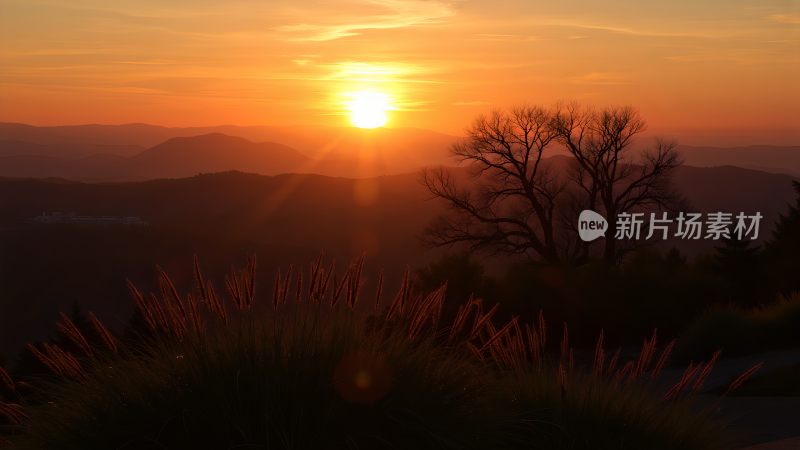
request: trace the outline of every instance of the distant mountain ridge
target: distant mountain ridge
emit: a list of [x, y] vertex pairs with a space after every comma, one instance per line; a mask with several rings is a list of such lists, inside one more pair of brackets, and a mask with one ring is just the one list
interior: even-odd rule
[[119, 181], [187, 177], [202, 173], [236, 170], [260, 173], [266, 175], [300, 171], [304, 167], [309, 165], [309, 158], [282, 144], [270, 143], [254, 143], [241, 138], [217, 134], [210, 134], [196, 137], [173, 138], [130, 157], [111, 155], [96, 155], [67, 159], [44, 155], [25, 154], [0, 158], [0, 176], [10, 176], [32, 178], [63, 177], [68, 179], [93, 181], [114, 180]]
[[[127, 181], [171, 177], [186, 177], [200, 173], [236, 170], [271, 175], [282, 173], [312, 173], [349, 177], [365, 177], [413, 172], [424, 166], [453, 164], [449, 150], [458, 137], [421, 129], [397, 129], [387, 128], [368, 130], [341, 127], [261, 126], [220, 126], [172, 128], [146, 124], [106, 125], [85, 125], [42, 127], [13, 123], [0, 123], [0, 176], [37, 177], [60, 177], [86, 181]], [[705, 167], [730, 165], [798, 176], [800, 172], [800, 146], [703, 147], [680, 145], [678, 149], [687, 165]], [[553, 155], [564, 154], [564, 150], [554, 149]]]
[[16, 141], [52, 145], [131, 145], [148, 148], [176, 137], [189, 137], [219, 133], [243, 138], [255, 142], [275, 142], [290, 146], [309, 156], [348, 157], [359, 151], [378, 150], [382, 153], [416, 160], [419, 156], [406, 154], [408, 149], [413, 149], [422, 159], [428, 161], [434, 153], [436, 158], [446, 155], [449, 147], [458, 137], [423, 129], [409, 128], [390, 128], [362, 129], [346, 127], [316, 126], [243, 126], [227, 125], [200, 127], [166, 127], [146, 124], [100, 125], [95, 124], [41, 127], [24, 124], [0, 122], [0, 140]]
[[312, 173], [337, 176], [361, 177], [412, 171], [416, 166], [400, 165], [392, 167], [384, 161], [372, 161], [369, 166], [351, 159], [311, 158], [286, 145], [270, 142], [255, 143], [243, 138], [214, 133], [205, 135], [173, 138], [130, 157], [103, 154], [66, 159], [47, 155], [23, 154], [0, 157], [0, 176], [27, 178], [63, 178], [81, 181], [138, 181], [150, 179], [191, 177], [198, 174], [231, 171], [239, 171], [264, 175], [274, 175], [286, 173]]
[[303, 168], [310, 166], [310, 158], [287, 146], [275, 143], [255, 143], [242, 138], [215, 133], [193, 137], [182, 137], [174, 138], [153, 147], [125, 161], [123, 169], [128, 176], [140, 176], [148, 178], [175, 178], [188, 177], [201, 173], [205, 173], [237, 170], [269, 175], [303, 172]]
[[678, 148], [686, 164], [701, 167], [709, 167], [727, 165], [743, 167], [777, 173], [785, 173], [800, 176], [800, 146], [785, 146], [755, 145], [730, 148], [726, 147], [692, 146], [682, 145]]
[[[204, 172], [217, 172], [227, 170], [240, 170], [268, 175], [285, 172], [316, 173], [329, 175], [365, 177], [414, 171], [423, 166], [443, 164], [448, 160], [450, 147], [458, 138], [426, 130], [408, 129], [381, 129], [369, 130], [329, 127], [246, 127], [228, 126], [185, 128], [171, 128], [142, 124], [120, 125], [89, 125], [54, 127], [37, 127], [21, 124], [0, 123], [0, 176], [39, 177], [62, 177], [90, 181], [116, 180], [120, 181], [189, 176]], [[193, 145], [195, 149], [184, 148], [183, 154], [201, 155], [200, 160], [180, 162], [185, 167], [158, 167], [144, 163], [148, 159], [155, 163], [155, 154], [167, 150], [175, 151], [176, 142]], [[80, 160], [99, 153], [131, 158], [98, 167]], [[260, 153], [250, 144], [263, 143]], [[278, 161], [279, 154], [289, 158], [284, 162]], [[222, 135], [239, 140], [220, 139]], [[226, 162], [224, 158], [232, 158], [235, 163]], [[186, 171], [190, 167], [200, 171], [196, 172]], [[171, 158], [165, 154], [163, 164]]]
[[0, 140], [0, 157], [13, 156], [45, 156], [63, 159], [70, 159], [98, 155], [133, 156], [147, 149], [142, 146], [121, 144], [117, 145], [65, 143], [55, 143], [43, 144], [25, 141], [13, 140]]
[[[182, 218], [193, 215], [216, 214], [210, 199], [217, 199], [219, 208], [253, 212], [266, 207], [271, 196], [286, 205], [298, 202], [306, 207], [326, 210], [336, 202], [352, 207], [359, 203], [359, 193], [367, 188], [373, 191], [368, 210], [377, 207], [403, 215], [424, 204], [427, 211], [440, 210], [429, 200], [429, 195], [415, 173], [355, 179], [314, 174], [284, 174], [268, 176], [238, 171], [228, 171], [188, 177], [117, 183], [88, 183], [57, 179], [34, 179], [0, 178], [0, 226], [12, 226], [44, 211], [71, 211], [99, 215], [138, 215], [157, 224], [163, 221], [160, 216]], [[791, 176], [729, 166], [709, 167], [680, 166], [676, 169], [672, 181], [679, 193], [688, 200], [687, 208], [700, 211], [749, 212], [762, 211], [767, 222], [775, 218], [795, 199]], [[563, 165], [567, 158], [557, 156], [547, 163]], [[155, 194], [159, 195], [159, 202], [151, 202]], [[453, 169], [465, 175], [465, 168]], [[392, 192], [391, 202], [385, 195]], [[233, 206], [237, 202], [244, 202], [239, 206]], [[193, 209], [182, 212], [182, 208]]]

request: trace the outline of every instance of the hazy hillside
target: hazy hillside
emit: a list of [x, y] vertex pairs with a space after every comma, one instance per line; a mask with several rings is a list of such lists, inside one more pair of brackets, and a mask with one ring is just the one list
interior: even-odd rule
[[185, 138], [174, 138], [151, 148], [125, 161], [120, 170], [123, 177], [169, 178], [188, 177], [203, 173], [237, 170], [269, 175], [297, 172], [304, 172], [303, 168], [310, 166], [310, 159], [297, 151], [282, 144], [268, 143], [254, 143], [244, 139], [220, 134], [210, 134], [202, 136]]
[[[347, 235], [366, 223], [387, 236], [399, 235], [411, 240], [438, 210], [438, 205], [421, 186], [418, 173], [362, 179], [337, 178], [317, 175], [292, 175], [264, 176], [228, 172], [184, 178], [122, 183], [86, 183], [46, 180], [0, 179], [0, 226], [10, 228], [22, 226], [25, 220], [44, 211], [71, 211], [88, 215], [137, 215], [152, 225], [212, 234], [222, 229], [231, 237], [250, 239], [267, 239], [280, 235], [280, 243], [315, 248], [348, 247]], [[734, 167], [701, 168], [686, 166], [676, 169], [673, 183], [694, 208], [704, 211], [760, 211], [769, 219], [774, 218], [793, 198], [790, 176]], [[327, 229], [325, 233], [314, 232], [322, 225]], [[387, 238], [386, 243], [397, 243], [397, 238]]]
[[120, 156], [102, 154], [70, 159], [65, 159], [51, 156], [27, 155], [0, 157], [0, 176], [5, 176], [25, 178], [63, 178], [73, 180], [94, 181], [142, 180], [152, 178], [147, 176], [138, 176], [128, 171], [126, 167], [128, 160]]
[[0, 123], [0, 140], [19, 141], [47, 145], [68, 145], [75, 146], [98, 145], [133, 145], [143, 147], [150, 147], [174, 137], [206, 134], [207, 132], [188, 133], [184, 130], [145, 124], [101, 125], [94, 124], [62, 126], [46, 126], [42, 127], [17, 123]]
[[[120, 152], [92, 151], [92, 146], [135, 146], [147, 149], [177, 137], [191, 137], [219, 133], [242, 138], [255, 142], [275, 142], [289, 146], [314, 159], [351, 159], [355, 157], [369, 161], [375, 166], [398, 167], [391, 173], [398, 173], [424, 165], [439, 164], [446, 161], [449, 147], [458, 138], [428, 130], [401, 128], [360, 129], [347, 127], [301, 126], [272, 127], [266, 126], [226, 126], [171, 128], [144, 124], [110, 125], [87, 125], [42, 127], [20, 124], [0, 123], [0, 141], [15, 141], [20, 147], [51, 146], [61, 146], [64, 152], [55, 154], [48, 148], [46, 153], [39, 152], [35, 154], [68, 158], [97, 153], [124, 154]], [[0, 155], [17, 154], [0, 151]], [[124, 153], [128, 157], [134, 153]]]
[[[273, 142], [252, 142], [243, 138], [217, 133], [195, 136], [173, 138], [128, 157], [102, 153], [78, 157], [76, 152], [69, 157], [54, 156], [53, 148], [67, 148], [62, 146], [20, 143], [17, 147], [10, 146], [5, 153], [12, 156], [0, 156], [0, 176], [41, 178], [46, 177], [58, 177], [84, 181], [134, 181], [149, 179], [186, 177], [204, 173], [238, 170], [268, 175], [284, 173], [314, 173], [334, 176], [355, 177], [367, 177], [411, 172], [429, 164], [441, 164], [447, 161], [443, 153], [428, 149], [400, 154], [384, 147], [380, 138], [373, 136], [360, 139], [350, 138], [345, 144], [348, 150], [334, 148], [310, 154], [301, 152], [291, 147]], [[29, 150], [37, 148], [48, 150], [40, 153]], [[442, 144], [445, 153], [449, 145]], [[421, 145], [408, 148], [420, 149]]]
[[36, 178], [56, 177], [87, 181], [124, 181], [166, 178], [190, 177], [198, 174], [234, 170], [254, 172], [265, 175], [298, 172], [311, 172], [314, 166], [310, 158], [287, 146], [273, 143], [254, 143], [244, 139], [220, 134], [209, 134], [200, 136], [170, 139], [163, 143], [129, 157], [102, 154], [70, 159], [51, 156], [30, 154], [0, 158], [0, 175], [5, 176]]
[[777, 173], [785, 173], [800, 176], [800, 146], [764, 146], [766, 145], [739, 147], [700, 147], [681, 145], [679, 150], [687, 165], [706, 167], [712, 166], [731, 165]]
[[[0, 176], [43, 177], [60, 177], [83, 180], [138, 180], [165, 177], [183, 177], [205, 172], [240, 170], [268, 175], [286, 172], [311, 173], [350, 177], [365, 177], [410, 172], [424, 166], [450, 164], [449, 148], [459, 138], [427, 130], [382, 128], [369, 130], [352, 128], [316, 126], [224, 126], [172, 128], [143, 124], [39, 127], [21, 124], [0, 123]], [[680, 145], [679, 150], [687, 165], [705, 167], [729, 165], [800, 176], [800, 146], [761, 146], [721, 147]], [[132, 160], [113, 160], [110, 156], [125, 157]], [[563, 154], [557, 148], [552, 154]], [[281, 155], [286, 155], [286, 161], [280, 161]], [[225, 135], [235, 139], [226, 139], [219, 135]]]
[[0, 140], [0, 157], [11, 156], [44, 156], [65, 159], [79, 158], [96, 155], [133, 156], [145, 150], [145, 147], [125, 144], [115, 145], [68, 143], [61, 143], [43, 144], [25, 141], [9, 140]]

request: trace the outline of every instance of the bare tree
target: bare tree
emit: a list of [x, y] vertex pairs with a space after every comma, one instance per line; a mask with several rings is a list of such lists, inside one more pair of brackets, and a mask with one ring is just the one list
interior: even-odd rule
[[467, 187], [462, 187], [454, 174], [444, 169], [428, 170], [423, 173], [423, 182], [432, 194], [446, 202], [452, 212], [429, 227], [426, 234], [429, 243], [436, 245], [466, 243], [472, 248], [512, 254], [522, 254], [556, 263], [560, 258], [557, 242], [558, 231], [554, 225], [558, 200], [564, 188], [563, 183], [542, 162], [543, 155], [556, 138], [552, 125], [553, 115], [543, 107], [523, 106], [506, 111], [496, 111], [489, 115], [479, 117], [468, 130], [466, 139], [453, 147], [452, 152], [459, 161], [468, 165], [471, 170]]
[[[578, 239], [576, 218], [581, 209], [591, 209], [604, 214], [609, 223], [601, 254], [606, 261], [614, 264], [626, 250], [617, 238], [617, 213], [672, 209], [680, 199], [669, 183], [672, 170], [680, 164], [674, 143], [656, 141], [654, 148], [633, 152], [635, 138], [645, 130], [645, 122], [637, 111], [630, 107], [615, 107], [595, 110], [573, 104], [552, 110], [536, 106], [524, 106], [479, 117], [467, 131], [466, 139], [453, 146], [452, 154], [471, 169], [464, 180], [460, 178], [462, 172], [441, 169], [423, 172], [423, 182], [434, 197], [444, 200], [451, 211], [426, 229], [427, 242], [432, 245], [467, 244], [471, 249], [523, 255], [549, 262], [581, 263], [590, 257], [590, 244]], [[552, 164], [542, 159], [546, 152], [554, 151], [561, 146], [571, 155], [569, 164]]]
[[[639, 158], [633, 158], [632, 145], [636, 137], [645, 130], [646, 124], [638, 111], [631, 107], [611, 107], [600, 110], [595, 110], [572, 104], [555, 112], [550, 130], [574, 158], [575, 162], [570, 178], [582, 196], [584, 208], [604, 213], [610, 224], [604, 241], [603, 258], [609, 262], [615, 262], [624, 251], [615, 237], [617, 231], [616, 218], [618, 213], [627, 211], [658, 210], [672, 209], [681, 199], [670, 186], [670, 174], [681, 163], [674, 143], [657, 140], [653, 148], [642, 151]], [[589, 244], [581, 243], [576, 249], [575, 259], [582, 260], [588, 258]]]

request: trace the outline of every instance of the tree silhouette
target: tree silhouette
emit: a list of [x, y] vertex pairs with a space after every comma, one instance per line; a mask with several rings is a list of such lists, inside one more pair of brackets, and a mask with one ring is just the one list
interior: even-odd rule
[[772, 238], [768, 241], [765, 247], [765, 255], [767, 259], [774, 285], [780, 294], [787, 295], [800, 290], [800, 279], [797, 275], [797, 271], [800, 266], [800, 182], [793, 180], [793, 186], [797, 194], [796, 204], [791, 205], [787, 213], [781, 215], [775, 227]]
[[497, 110], [488, 116], [480, 116], [467, 131], [467, 139], [453, 146], [452, 153], [457, 160], [470, 166], [470, 187], [462, 188], [452, 173], [444, 169], [428, 170], [423, 173], [424, 184], [435, 197], [445, 200], [453, 213], [443, 217], [427, 229], [428, 242], [434, 245], [466, 243], [474, 250], [482, 249], [504, 253], [522, 254], [554, 262], [559, 260], [555, 226], [557, 199], [564, 188], [542, 163], [544, 153], [554, 140], [555, 135], [550, 125], [552, 114], [541, 107], [525, 106], [502, 112]]
[[[617, 214], [625, 211], [674, 209], [681, 199], [670, 185], [670, 176], [674, 168], [681, 164], [675, 143], [657, 140], [653, 148], [642, 152], [640, 159], [631, 156], [634, 141], [646, 128], [646, 123], [638, 111], [631, 107], [610, 107], [600, 110], [583, 107], [576, 103], [557, 109], [552, 127], [560, 143], [568, 150], [575, 160], [570, 178], [578, 189], [577, 206], [603, 213], [608, 220], [609, 226], [604, 241], [603, 258], [608, 262], [614, 262], [628, 249], [620, 248], [619, 240], [615, 238]], [[576, 252], [574, 259], [586, 260], [589, 250], [588, 243], [579, 243], [575, 248]]]
[[[581, 209], [591, 209], [604, 214], [609, 223], [602, 255], [606, 261], [614, 264], [627, 249], [617, 244], [615, 219], [619, 212], [671, 209], [680, 199], [668, 182], [671, 172], [680, 163], [674, 144], [658, 141], [653, 149], [643, 152], [641, 158], [633, 159], [631, 150], [636, 138], [645, 128], [645, 123], [637, 111], [630, 107], [595, 110], [573, 104], [552, 111], [538, 106], [523, 106], [478, 117], [468, 130], [466, 139], [454, 146], [451, 152], [458, 161], [468, 166], [467, 183], [458, 178], [461, 173], [442, 169], [423, 172], [423, 182], [434, 197], [444, 200], [450, 211], [427, 228], [425, 236], [430, 245], [467, 244], [471, 250], [487, 250], [498, 253], [527, 255], [531, 259], [549, 262], [583, 263], [589, 258], [589, 244], [578, 239], [577, 218]], [[571, 155], [567, 168], [543, 159], [553, 153], [559, 144]]]
[[756, 306], [762, 302], [761, 294], [763, 290], [763, 284], [761, 258], [761, 252], [759, 248], [753, 245], [752, 240], [740, 239], [732, 232], [730, 237], [722, 240], [722, 245], [717, 247], [714, 257], [714, 265], [716, 270], [728, 285], [730, 300], [735, 304], [748, 307]]

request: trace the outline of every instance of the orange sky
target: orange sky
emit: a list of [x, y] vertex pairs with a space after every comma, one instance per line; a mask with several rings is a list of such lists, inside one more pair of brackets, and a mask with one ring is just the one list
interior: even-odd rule
[[496, 106], [525, 102], [549, 104], [561, 99], [600, 104], [632, 104], [640, 108], [653, 128], [736, 130], [798, 129], [800, 121], [800, 2], [792, 0], [616, 1], [547, 1], [525, 0], [492, 1], [354, 0], [341, 1], [71, 0], [0, 0], [0, 120], [44, 124], [147, 122], [174, 126], [224, 124], [349, 124], [343, 109], [346, 92], [368, 89], [387, 93], [394, 101], [389, 124], [459, 133], [475, 115]]

